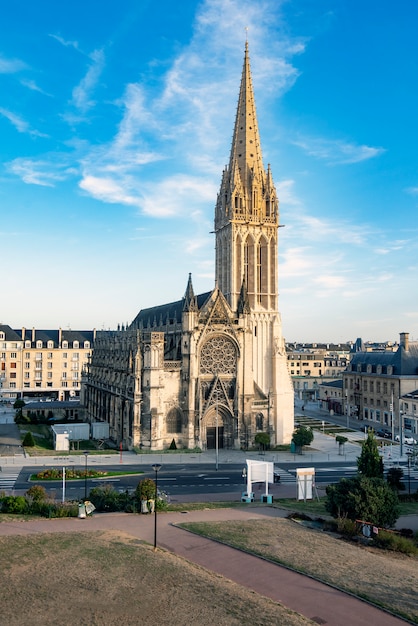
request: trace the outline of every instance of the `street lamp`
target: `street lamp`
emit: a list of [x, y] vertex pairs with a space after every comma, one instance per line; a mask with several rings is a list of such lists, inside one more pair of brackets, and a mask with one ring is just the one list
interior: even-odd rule
[[158, 488], [158, 473], [162, 466], [163, 465], [156, 463], [158, 464], [153, 464], [152, 467], [154, 469], [155, 475], [155, 491], [154, 514], [154, 550], [156, 550], [157, 546], [157, 510]]
[[349, 429], [350, 408], [350, 407], [348, 391], [349, 390], [345, 390], [346, 402], [347, 423], [347, 429]]
[[88, 451], [84, 451], [85, 461], [85, 475], [84, 494], [84, 500], [87, 500], [87, 461], [89, 453]]
[[411, 451], [407, 451], [408, 467], [408, 492], [409, 496], [411, 492], [410, 471], [410, 464], [412, 452]]
[[216, 471], [218, 471], [219, 463], [219, 443], [218, 436], [219, 438], [218, 421], [218, 401], [216, 401], [216, 426], [215, 430], [216, 440], [215, 444], [216, 454]]

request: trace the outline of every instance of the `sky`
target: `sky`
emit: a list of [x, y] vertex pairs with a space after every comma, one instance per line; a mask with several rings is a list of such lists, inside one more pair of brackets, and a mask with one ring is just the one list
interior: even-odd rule
[[0, 322], [18, 328], [112, 329], [132, 321], [140, 309], [181, 299], [191, 271], [195, 294], [214, 288], [214, 208], [224, 166], [228, 163], [243, 61], [246, 36], [248, 40], [264, 165], [270, 163], [280, 202], [279, 278], [280, 306], [285, 341], [326, 342], [398, 340], [400, 332], [410, 332], [410, 339], [418, 339], [418, 75], [418, 3], [414, 0], [187, 0], [121, 0], [117, 2], [90, 1], [20, 0], [2, 3], [0, 27], [0, 249], [1, 257]]

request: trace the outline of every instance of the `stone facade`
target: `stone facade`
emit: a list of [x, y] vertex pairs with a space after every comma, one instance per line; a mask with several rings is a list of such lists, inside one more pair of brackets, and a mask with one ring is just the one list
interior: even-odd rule
[[263, 166], [248, 52], [246, 47], [239, 98], [229, 165], [223, 173], [215, 210], [216, 266], [216, 286], [211, 292], [195, 295], [190, 275], [184, 297], [179, 301], [141, 310], [128, 328], [112, 332], [98, 332], [91, 363], [83, 387], [83, 398], [89, 421], [109, 421], [111, 437], [125, 448], [136, 446], [156, 450], [168, 447], [174, 439], [177, 447], [192, 448], [215, 448], [217, 436], [219, 447], [236, 448], [252, 446], [256, 432], [269, 432], [273, 445], [290, 442], [293, 429], [293, 390], [289, 373], [278, 305], [277, 254], [279, 220], [278, 201], [270, 169], [265, 170]]
[[4, 401], [13, 401], [17, 398], [22, 398], [26, 401], [38, 398], [45, 398], [63, 401], [79, 398], [81, 389], [82, 371], [91, 355], [95, 336], [95, 330], [88, 331], [64, 330], [60, 328], [55, 330], [46, 330], [22, 328], [16, 331], [7, 325], [0, 325], [0, 395]]
[[401, 333], [399, 346], [396, 352], [391, 351], [371, 352], [358, 352], [353, 355], [349, 366], [343, 374], [344, 393], [350, 408], [350, 414], [359, 418], [376, 422], [377, 426], [382, 425], [393, 429], [393, 433], [398, 433], [401, 427], [402, 415], [402, 397], [415, 391], [418, 387], [418, 342], [409, 342], [409, 333]]

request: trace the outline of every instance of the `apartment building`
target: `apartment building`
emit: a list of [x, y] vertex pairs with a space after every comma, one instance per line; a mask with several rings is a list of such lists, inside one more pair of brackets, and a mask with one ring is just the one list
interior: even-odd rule
[[319, 400], [319, 386], [328, 381], [332, 381], [341, 378], [342, 373], [346, 368], [350, 359], [351, 344], [286, 343], [286, 346], [288, 370], [293, 382], [295, 397], [303, 401], [314, 400]]
[[23, 328], [16, 330], [7, 325], [0, 325], [0, 400], [14, 402], [18, 397], [27, 400], [41, 398], [60, 401], [79, 399], [80, 395], [82, 371], [87, 364], [92, 352], [96, 331], [59, 330], [43, 330]]
[[414, 409], [416, 414], [416, 403], [413, 396], [418, 388], [418, 342], [409, 342], [409, 333], [400, 333], [400, 342], [396, 351], [366, 352], [359, 352], [354, 354], [347, 369], [343, 374], [343, 388], [352, 415], [356, 415], [361, 420], [368, 420], [392, 429], [392, 420], [394, 432], [398, 433], [404, 416], [413, 426]]

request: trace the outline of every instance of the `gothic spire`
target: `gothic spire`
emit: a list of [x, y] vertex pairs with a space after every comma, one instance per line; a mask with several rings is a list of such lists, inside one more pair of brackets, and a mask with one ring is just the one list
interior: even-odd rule
[[238, 301], [237, 310], [238, 315], [247, 314], [251, 312], [248, 294], [245, 282], [245, 277], [243, 279], [240, 292]]
[[193, 288], [191, 274], [189, 272], [189, 276], [185, 294], [184, 297], [183, 311], [188, 312], [197, 311], [197, 303]]
[[248, 48], [248, 42], [245, 43], [245, 52], [237, 110], [230, 157], [229, 170], [232, 174], [237, 166], [241, 176], [241, 180], [245, 190], [248, 191], [249, 182], [255, 178], [260, 184], [264, 180], [265, 174], [262, 161], [262, 154], [258, 126], [254, 93], [252, 81]]

